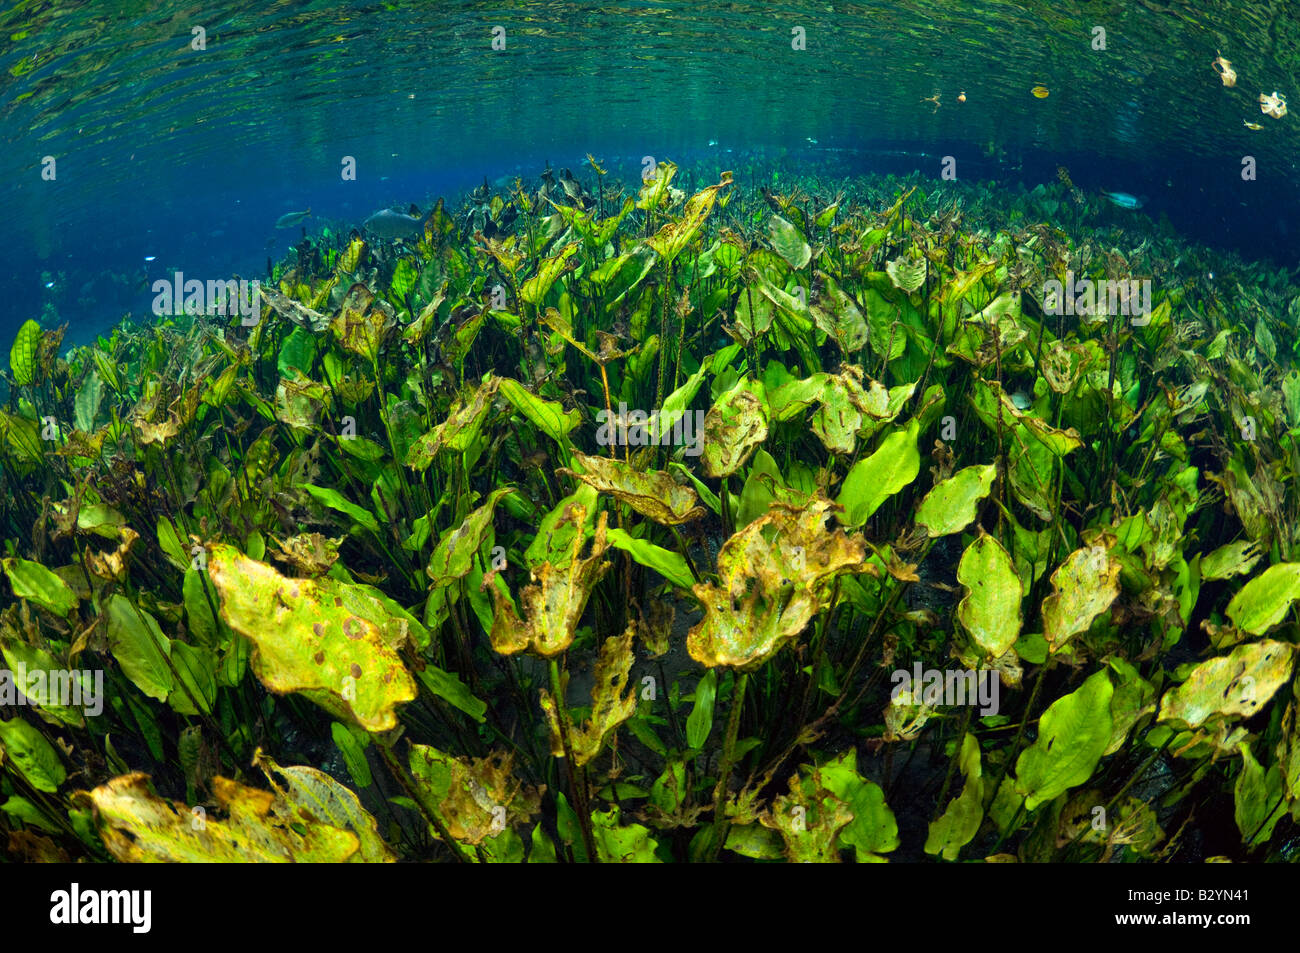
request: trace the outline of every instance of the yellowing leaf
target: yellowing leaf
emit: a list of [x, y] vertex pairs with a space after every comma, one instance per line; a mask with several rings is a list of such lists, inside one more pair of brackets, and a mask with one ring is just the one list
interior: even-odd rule
[[1072, 552], [1052, 576], [1054, 592], [1043, 601], [1042, 610], [1045, 637], [1053, 652], [1059, 651], [1071, 637], [1087, 631], [1096, 617], [1107, 610], [1119, 593], [1120, 564], [1103, 545], [1095, 544]]
[[211, 786], [219, 809], [228, 815], [223, 819], [194, 811], [187, 805], [156, 797], [149, 789], [149, 776], [134, 772], [115, 778], [87, 794], [95, 810], [100, 835], [109, 852], [121, 862], [280, 863], [335, 863], [351, 860], [361, 846], [357, 834], [302, 816], [295, 805], [264, 791], [218, 776]]
[[678, 485], [671, 475], [663, 471], [638, 472], [631, 465], [615, 459], [587, 455], [574, 450], [572, 457], [582, 467], [583, 473], [564, 468], [557, 472], [575, 477], [600, 492], [609, 494], [628, 504], [636, 511], [665, 525], [678, 525], [704, 515], [705, 510], [696, 504], [699, 498], [693, 489]]
[[251, 665], [255, 674], [270, 691], [283, 694], [297, 691], [338, 717], [349, 719], [369, 731], [384, 731], [396, 726], [395, 706], [416, 698], [416, 685], [381, 626], [392, 621], [374, 599], [366, 600], [328, 577], [319, 581], [285, 578], [269, 565], [250, 559], [230, 545], [214, 545], [209, 560], [209, 573], [221, 599], [220, 613], [227, 624], [254, 644]]
[[[624, 695], [634, 657], [632, 647], [637, 624], [633, 620], [622, 636], [606, 639], [594, 669], [591, 715], [581, 727], [569, 726], [568, 733], [575, 764], [580, 767], [590, 762], [600, 753], [606, 741], [616, 729], [636, 712], [637, 696], [633, 690]], [[564, 750], [561, 740], [558, 707], [549, 692], [543, 688], [541, 705], [551, 727], [553, 755], [561, 756]]]
[[1196, 728], [1213, 715], [1250, 717], [1257, 713], [1262, 707], [1291, 676], [1296, 647], [1287, 643], [1265, 640], [1238, 645], [1229, 656], [1210, 659], [1197, 665], [1183, 683], [1167, 692], [1162, 699], [1158, 720], [1180, 722]]
[[731, 389], [719, 396], [706, 415], [704, 425], [704, 444], [702, 454], [705, 473], [712, 477], [723, 477], [735, 472], [748, 458], [753, 449], [766, 439], [768, 432], [768, 416], [761, 382], [741, 379]]

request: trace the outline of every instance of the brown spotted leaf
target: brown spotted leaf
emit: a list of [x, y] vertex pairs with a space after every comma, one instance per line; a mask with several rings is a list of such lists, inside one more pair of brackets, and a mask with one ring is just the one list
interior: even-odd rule
[[582, 467], [583, 473], [564, 468], [557, 472], [575, 477], [600, 492], [609, 494], [628, 504], [636, 511], [664, 525], [678, 525], [705, 515], [704, 507], [696, 505], [698, 498], [696, 493], [691, 487], [678, 485], [671, 475], [663, 471], [638, 472], [631, 465], [615, 459], [587, 455], [575, 450], [571, 456]]
[[743, 379], [720, 396], [705, 416], [704, 429], [703, 463], [706, 474], [711, 477], [723, 477], [735, 472], [748, 458], [753, 449], [766, 439], [768, 431], [768, 416], [762, 383]]

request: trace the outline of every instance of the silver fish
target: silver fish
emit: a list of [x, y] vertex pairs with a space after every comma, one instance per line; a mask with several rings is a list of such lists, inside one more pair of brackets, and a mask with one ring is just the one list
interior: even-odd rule
[[1122, 208], [1129, 209], [1141, 209], [1145, 203], [1145, 197], [1136, 197], [1128, 193], [1120, 192], [1108, 192], [1102, 189], [1102, 194], [1106, 197], [1114, 204]]
[[375, 213], [365, 220], [364, 227], [376, 236], [387, 239], [415, 238], [423, 233], [423, 218], [404, 214], [386, 209]]
[[279, 218], [274, 226], [279, 229], [290, 228], [298, 224], [311, 215], [311, 209], [309, 208], [304, 211], [287, 213]]

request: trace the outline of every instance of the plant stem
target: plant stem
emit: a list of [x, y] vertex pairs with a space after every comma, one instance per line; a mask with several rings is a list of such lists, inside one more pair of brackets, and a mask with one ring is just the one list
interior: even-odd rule
[[742, 709], [749, 677], [749, 673], [739, 673], [736, 679], [719, 776], [714, 795], [714, 818], [709, 850], [710, 860], [716, 860], [723, 846], [726, 831], [729, 826], [725, 816], [725, 801], [734, 764], [734, 755]]

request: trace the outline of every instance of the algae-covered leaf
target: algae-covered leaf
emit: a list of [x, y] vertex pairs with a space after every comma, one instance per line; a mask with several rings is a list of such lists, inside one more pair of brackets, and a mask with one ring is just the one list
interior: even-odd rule
[[1096, 544], [1075, 550], [1052, 575], [1053, 593], [1043, 601], [1042, 612], [1045, 636], [1053, 652], [1059, 651], [1071, 637], [1087, 631], [1096, 617], [1107, 610], [1119, 594], [1119, 575], [1121, 566], [1104, 545]]
[[769, 221], [768, 230], [773, 249], [794, 269], [800, 270], [807, 266], [812, 256], [812, 251], [797, 227], [787, 220], [774, 214]]
[[512, 488], [502, 487], [493, 491], [484, 503], [469, 514], [456, 529], [445, 531], [431, 556], [426, 572], [435, 584], [444, 585], [455, 579], [463, 578], [473, 567], [475, 554], [479, 551], [491, 526], [495, 507], [502, 497], [514, 492]]
[[1287, 809], [1284, 797], [1284, 785], [1279, 767], [1275, 762], [1266, 771], [1256, 760], [1247, 742], [1243, 741], [1238, 744], [1244, 766], [1234, 789], [1235, 819], [1243, 844], [1250, 848], [1265, 843], [1269, 840], [1278, 821], [1285, 817]]
[[174, 677], [167, 660], [172, 646], [152, 615], [136, 607], [126, 596], [115, 594], [107, 600], [107, 633], [110, 650], [121, 666], [124, 673], [145, 695], [164, 702], [174, 687]]
[[753, 449], [764, 441], [768, 434], [768, 416], [762, 382], [742, 379], [720, 396], [705, 416], [702, 456], [705, 472], [710, 477], [723, 477], [734, 473], [748, 458]]
[[[359, 840], [359, 851], [351, 858], [352, 862], [385, 863], [395, 862], [395, 855], [379, 836], [376, 819], [363, 808], [355, 793], [323, 772], [307, 766], [283, 767], [259, 750], [254, 755], [254, 763], [263, 770], [276, 793], [283, 800], [293, 805], [300, 820], [309, 824], [321, 822], [337, 829], [351, 831]], [[277, 783], [277, 774], [284, 783], [283, 787]]]
[[580, 423], [581, 415], [577, 409], [565, 412], [559, 402], [546, 400], [533, 394], [517, 381], [504, 377], [499, 383], [500, 392], [507, 400], [539, 429], [561, 445], [565, 444], [568, 434]]
[[965, 780], [962, 792], [950, 802], [943, 814], [929, 825], [929, 832], [924, 848], [926, 854], [940, 854], [947, 861], [956, 861], [961, 848], [975, 838], [983, 818], [983, 796], [984, 788], [979, 745], [974, 735], [967, 732], [962, 741], [958, 763]]
[[704, 509], [697, 505], [698, 496], [691, 488], [679, 485], [666, 471], [637, 472], [631, 465], [615, 459], [588, 455], [574, 450], [572, 457], [583, 469], [580, 473], [563, 467], [557, 472], [575, 477], [600, 492], [609, 494], [628, 504], [639, 513], [665, 525], [678, 525], [704, 515]]
[[872, 455], [856, 463], [845, 478], [837, 502], [845, 508], [840, 518], [841, 522], [850, 527], [860, 526], [890, 497], [910, 484], [919, 473], [920, 459], [917, 447], [920, 420], [913, 418], [907, 426], [886, 436]]
[[681, 213], [673, 220], [667, 223], [647, 242], [666, 263], [672, 262], [699, 230], [708, 216], [716, 200], [718, 192], [732, 182], [732, 173], [723, 171], [720, 182], [707, 187], [689, 199]]
[[928, 536], [933, 538], [959, 532], [967, 527], [976, 517], [979, 502], [988, 496], [997, 472], [995, 464], [967, 466], [936, 485], [925, 497], [919, 505], [915, 519], [917, 524], [925, 528]]
[[1229, 603], [1226, 611], [1228, 616], [1239, 629], [1251, 635], [1260, 635], [1283, 620], [1294, 601], [1300, 597], [1300, 563], [1280, 563], [1270, 567], [1258, 576], [1250, 580], [1240, 589]]
[[1264, 640], [1236, 646], [1230, 655], [1213, 658], [1197, 665], [1182, 683], [1165, 694], [1161, 702], [1158, 721], [1179, 721], [1194, 729], [1213, 715], [1253, 716], [1291, 677], [1296, 647], [1287, 643]]
[[1034, 745], [1022, 752], [1016, 763], [1016, 792], [1025, 797], [1025, 808], [1030, 811], [1089, 779], [1109, 744], [1112, 732], [1110, 706], [1113, 690], [1107, 671], [1103, 669], [1090, 676], [1078, 690], [1055, 701], [1039, 719], [1039, 733]]
[[193, 811], [186, 805], [156, 797], [149, 789], [149, 777], [141, 772], [119, 776], [89, 792], [104, 845], [121, 862], [231, 862], [332, 863], [348, 861], [357, 853], [361, 842], [355, 833], [322, 822], [305, 823], [294, 807], [267, 791], [252, 788], [222, 777], [215, 778], [211, 786], [219, 809], [228, 815], [223, 819]]
[[4, 558], [1, 563], [16, 597], [30, 600], [61, 616], [65, 616], [75, 608], [78, 602], [76, 595], [60, 577], [40, 563], [19, 558]]
[[854, 814], [845, 802], [820, 784], [817, 774], [803, 775], [796, 773], [789, 778], [789, 794], [774, 798], [769, 810], [760, 815], [759, 821], [763, 826], [778, 832], [784, 842], [787, 860], [798, 863], [840, 863], [840, 834], [854, 820]]
[[412, 744], [409, 758], [410, 773], [437, 804], [438, 812], [454, 840], [477, 846], [519, 823], [526, 823], [537, 811], [544, 788], [535, 790], [526, 787], [513, 775], [513, 753], [494, 753], [482, 758], [464, 758], [451, 755], [431, 746]]
[[[608, 514], [602, 511], [599, 515], [591, 551], [587, 558], [579, 558], [587, 537], [580, 530], [572, 535], [568, 551], [559, 566], [547, 560], [533, 569], [534, 584], [524, 588], [518, 597], [525, 614], [521, 618], [514, 604], [492, 581], [497, 577], [495, 568], [485, 574], [482, 586], [490, 590], [494, 603], [494, 615], [490, 635], [494, 650], [503, 654], [511, 654], [530, 647], [540, 655], [550, 657], [566, 650], [572, 642], [579, 622], [594, 587], [613, 565], [602, 557], [608, 549], [607, 528]], [[566, 508], [565, 515], [555, 524], [567, 523], [579, 528], [585, 526], [587, 508], [575, 503]]]
[[30, 385], [35, 381], [38, 367], [36, 359], [40, 344], [41, 334], [41, 327], [35, 320], [28, 320], [19, 329], [10, 351], [10, 366], [15, 384], [23, 386]]
[[535, 306], [540, 305], [548, 292], [557, 279], [571, 268], [570, 260], [579, 247], [580, 242], [573, 242], [564, 246], [554, 255], [541, 261], [538, 265], [536, 274], [523, 283], [520, 289], [520, 298]]
[[818, 497], [802, 508], [774, 502], [766, 513], [726, 540], [716, 560], [720, 585], [700, 583], [692, 589], [703, 610], [703, 619], [687, 633], [687, 647], [692, 658], [706, 666], [725, 665], [748, 669], [758, 667], [787, 642], [796, 638], [815, 614], [828, 605], [832, 577], [845, 572], [876, 572], [865, 560], [866, 544], [860, 536], [849, 536], [838, 530], [827, 532], [824, 524], [836, 504]]
[[354, 613], [358, 606], [346, 605], [344, 597], [325, 582], [286, 578], [269, 565], [250, 559], [229, 545], [213, 545], [208, 570], [221, 599], [221, 615], [228, 625], [255, 645], [251, 662], [255, 674], [270, 691], [283, 694], [297, 691], [337, 716], [350, 719], [369, 731], [388, 730], [396, 725], [395, 707], [416, 697], [416, 685], [377, 622]]
[[989, 659], [998, 658], [1010, 650], [1019, 635], [1021, 624], [1020, 603], [1023, 595], [1020, 581], [1011, 558], [995, 537], [982, 533], [964, 552], [958, 565], [957, 578], [967, 592], [958, 607], [957, 615], [962, 626]]
[[420, 436], [411, 446], [404, 461], [406, 466], [422, 471], [427, 470], [438, 452], [443, 448], [460, 453], [469, 448], [478, 437], [492, 407], [501, 379], [491, 376], [469, 394], [455, 399], [445, 420], [430, 431]]
[[[637, 623], [632, 621], [621, 636], [606, 639], [595, 665], [593, 676], [593, 693], [590, 717], [580, 726], [569, 726], [568, 733], [575, 764], [579, 767], [590, 762], [600, 753], [606, 742], [621, 724], [635, 714], [637, 701], [635, 692], [627, 691], [630, 669], [634, 659], [632, 647]], [[554, 700], [547, 691], [542, 690], [542, 707], [548, 718], [552, 732], [552, 750], [558, 755], [563, 752], [560, 733], [559, 714]]]
[[23, 778], [37, 790], [54, 793], [66, 779], [66, 771], [55, 749], [38, 730], [19, 716], [6, 721], [0, 720], [0, 750], [5, 760], [12, 764]]

